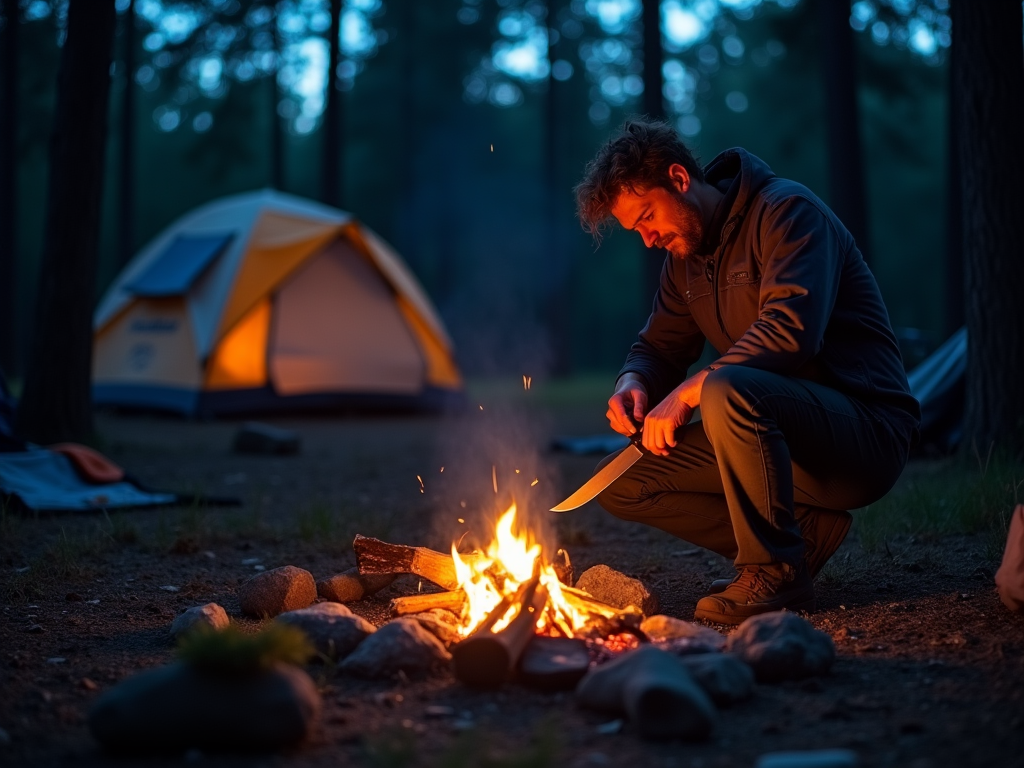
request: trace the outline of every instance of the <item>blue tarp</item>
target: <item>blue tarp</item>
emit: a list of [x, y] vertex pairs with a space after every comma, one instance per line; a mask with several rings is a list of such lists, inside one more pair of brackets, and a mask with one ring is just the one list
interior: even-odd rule
[[142, 274], [126, 286], [126, 289], [139, 296], [154, 297], [166, 297], [183, 295], [200, 275], [224, 249], [232, 238], [233, 233], [204, 236], [178, 236]]
[[105, 484], [94, 484], [82, 481], [68, 457], [42, 448], [34, 448], [25, 451], [0, 453], [0, 492], [17, 498], [29, 509], [40, 511], [107, 509], [177, 503], [177, 494], [145, 492], [128, 481]]
[[943, 451], [949, 452], [956, 448], [962, 437], [965, 400], [965, 388], [967, 364], [967, 332], [965, 326], [955, 333], [933, 353], [907, 374], [911, 391], [921, 404], [921, 443], [934, 445]]

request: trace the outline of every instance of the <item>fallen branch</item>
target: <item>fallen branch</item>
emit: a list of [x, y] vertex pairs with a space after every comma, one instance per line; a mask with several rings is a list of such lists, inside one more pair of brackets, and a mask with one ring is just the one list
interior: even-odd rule
[[461, 609], [465, 601], [465, 593], [461, 590], [436, 593], [419, 594], [397, 597], [390, 602], [390, 611], [393, 616], [398, 616], [421, 613], [437, 608], [443, 609], [458, 613]]

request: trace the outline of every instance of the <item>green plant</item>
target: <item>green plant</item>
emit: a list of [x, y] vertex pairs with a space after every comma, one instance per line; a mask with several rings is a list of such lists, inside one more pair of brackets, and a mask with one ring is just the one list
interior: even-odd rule
[[178, 645], [178, 656], [184, 661], [206, 671], [227, 674], [241, 674], [269, 668], [276, 663], [303, 665], [314, 653], [306, 634], [297, 628], [273, 622], [257, 634], [245, 634], [235, 624], [219, 631], [208, 629], [200, 629], [187, 634]]

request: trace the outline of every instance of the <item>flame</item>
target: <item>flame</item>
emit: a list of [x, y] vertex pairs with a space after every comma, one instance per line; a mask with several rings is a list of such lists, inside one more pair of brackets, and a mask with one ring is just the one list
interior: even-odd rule
[[[514, 502], [497, 522], [494, 538], [483, 553], [462, 558], [453, 543], [452, 552], [458, 584], [466, 596], [461, 616], [460, 634], [464, 637], [470, 634], [496, 609], [503, 598], [512, 594], [538, 570], [540, 583], [548, 590], [548, 600], [538, 624], [538, 633], [553, 633], [569, 636], [582, 627], [592, 615], [568, 599], [551, 564], [542, 559], [543, 551], [541, 545], [534, 540], [529, 530], [515, 532], [517, 507]], [[519, 606], [511, 605], [506, 613], [492, 627], [492, 631], [501, 631], [515, 616]]]

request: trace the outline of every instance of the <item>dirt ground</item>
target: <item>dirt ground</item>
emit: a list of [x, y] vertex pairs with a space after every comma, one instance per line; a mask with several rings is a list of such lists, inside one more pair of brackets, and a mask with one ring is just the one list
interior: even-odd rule
[[[240, 498], [241, 507], [189, 507], [36, 518], [5, 513], [0, 530], [0, 724], [11, 740], [0, 748], [0, 765], [133, 765], [104, 755], [87, 732], [85, 715], [98, 694], [137, 671], [167, 662], [175, 653], [166, 633], [175, 614], [192, 605], [216, 601], [244, 626], [258, 626], [240, 616], [235, 589], [258, 568], [297, 564], [321, 579], [355, 564], [349, 543], [356, 532], [443, 549], [466, 532], [473, 541], [515, 495], [521, 513], [570, 553], [577, 573], [600, 562], [643, 579], [660, 594], [663, 612], [688, 620], [711, 579], [731, 573], [727, 561], [653, 530], [617, 522], [593, 504], [554, 520], [543, 511], [587, 478], [596, 460], [546, 450], [552, 436], [604, 431], [600, 390], [544, 395], [481, 387], [467, 412], [449, 416], [325, 415], [266, 420], [302, 435], [302, 453], [288, 458], [234, 455], [231, 442], [240, 422], [191, 422], [151, 416], [103, 415], [97, 421], [103, 451], [153, 487]], [[293, 752], [268, 757], [187, 755], [149, 761], [154, 764], [215, 761], [225, 765], [506, 766], [752, 766], [760, 754], [779, 750], [841, 747], [856, 750], [863, 766], [1024, 766], [1024, 619], [1005, 610], [993, 590], [994, 550], [982, 537], [897, 537], [871, 552], [861, 548], [855, 531], [817, 582], [819, 610], [808, 618], [835, 639], [839, 658], [828, 677], [759, 688], [753, 699], [723, 712], [708, 742], [648, 744], [603, 716], [578, 710], [569, 694], [542, 694], [512, 685], [493, 693], [467, 690], [445, 673], [423, 681], [363, 682], [311, 665], [324, 699], [323, 724], [309, 742]], [[407, 577], [353, 609], [380, 624], [389, 598], [418, 590], [417, 580]]]

